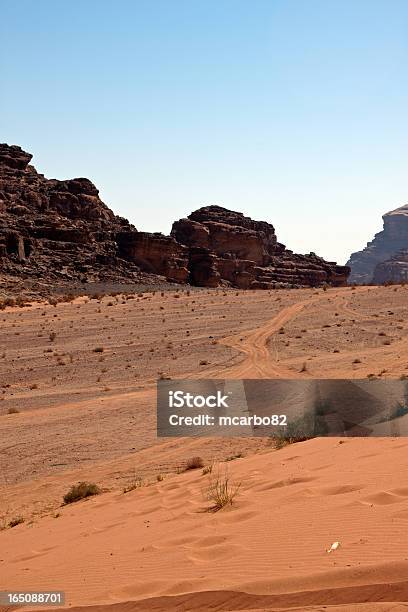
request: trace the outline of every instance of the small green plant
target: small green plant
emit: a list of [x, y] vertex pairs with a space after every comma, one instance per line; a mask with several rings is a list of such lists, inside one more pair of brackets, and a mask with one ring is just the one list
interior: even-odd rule
[[101, 493], [101, 489], [94, 483], [82, 481], [75, 485], [72, 485], [69, 491], [63, 496], [63, 500], [64, 504], [68, 504], [73, 503], [79, 501], [88, 497], [97, 495]]

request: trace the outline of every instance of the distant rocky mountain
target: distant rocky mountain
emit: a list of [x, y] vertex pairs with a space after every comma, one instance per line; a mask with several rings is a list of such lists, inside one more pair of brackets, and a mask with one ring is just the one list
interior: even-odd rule
[[358, 284], [372, 283], [381, 284], [388, 282], [402, 282], [408, 280], [408, 204], [387, 213], [383, 217], [383, 230], [375, 235], [374, 239], [361, 251], [352, 254], [347, 264], [351, 269], [350, 282]]
[[350, 269], [325, 260], [313, 254], [297, 255], [278, 242], [272, 224], [254, 221], [240, 213], [227, 210], [218, 206], [205, 207], [174, 223], [171, 236], [155, 233], [140, 232], [125, 219], [115, 215], [100, 199], [98, 189], [86, 178], [63, 180], [47, 179], [30, 164], [32, 156], [18, 147], [0, 143], [0, 277], [22, 281], [30, 279], [50, 288], [59, 283], [81, 282], [130, 283], [167, 281], [209, 287], [221, 285], [243, 288], [264, 288], [330, 285], [339, 286], [346, 283]]

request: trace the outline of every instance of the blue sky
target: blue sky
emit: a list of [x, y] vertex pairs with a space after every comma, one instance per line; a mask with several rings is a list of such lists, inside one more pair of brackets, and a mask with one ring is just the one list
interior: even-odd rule
[[17, 144], [34, 154], [33, 164], [48, 177], [67, 178], [86, 175], [99, 187], [103, 201], [142, 230], [170, 232], [172, 222], [202, 205], [218, 204], [273, 223], [279, 240], [296, 252], [314, 252], [344, 264], [351, 252], [361, 248], [381, 227], [381, 214], [408, 201], [407, 143], [408, 2], [404, 0], [99, 0], [18, 0], [0, 0], [0, 141]]

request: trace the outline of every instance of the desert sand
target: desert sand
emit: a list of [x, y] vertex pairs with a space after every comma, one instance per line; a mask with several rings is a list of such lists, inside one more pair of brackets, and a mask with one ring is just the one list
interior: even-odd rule
[[[158, 610], [387, 610], [403, 610], [408, 597], [408, 441], [402, 438], [314, 439], [276, 450], [267, 439], [157, 439], [155, 433], [155, 380], [162, 375], [178, 378], [361, 378], [372, 376], [395, 379], [408, 376], [408, 286], [276, 291], [180, 291], [96, 299], [78, 298], [72, 302], [7, 309], [0, 313], [0, 489], [2, 530], [0, 534], [0, 590], [64, 589], [70, 609], [91, 605], [92, 612]], [[204, 496], [212, 476], [199, 469], [184, 471], [186, 460], [197, 455], [241, 485], [233, 505], [212, 513]], [[97, 483], [104, 491], [101, 495], [62, 507], [62, 497], [71, 485], [81, 480]], [[144, 485], [124, 494], [123, 490], [137, 474]], [[25, 521], [10, 529], [8, 523], [19, 516]], [[327, 552], [335, 541], [341, 543], [335, 551]]]

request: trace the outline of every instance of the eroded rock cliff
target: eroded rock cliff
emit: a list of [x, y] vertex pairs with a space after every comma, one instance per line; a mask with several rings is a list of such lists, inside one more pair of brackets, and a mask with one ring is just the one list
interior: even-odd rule
[[61, 282], [124, 282], [135, 283], [148, 281], [153, 283], [158, 279], [207, 287], [225, 286], [266, 289], [280, 287], [331, 285], [338, 286], [346, 283], [349, 270], [314, 255], [297, 255], [278, 242], [273, 225], [262, 221], [255, 221], [239, 213], [216, 206], [200, 208], [185, 219], [175, 222], [170, 237], [157, 233], [140, 232], [125, 219], [117, 216], [101, 201], [98, 190], [92, 182], [85, 178], [66, 180], [47, 179], [30, 164], [32, 156], [19, 147], [0, 144], [0, 273], [16, 280], [38, 279], [46, 286]]
[[29, 164], [32, 156], [19, 147], [0, 144], [0, 272], [22, 279], [37, 278], [51, 285], [56, 282], [72, 281], [93, 282], [130, 282], [155, 281], [147, 274], [161, 275], [167, 279], [183, 282], [187, 279], [187, 257], [183, 257], [183, 248], [170, 237], [145, 234], [137, 231], [127, 220], [117, 216], [100, 200], [98, 189], [86, 177], [63, 181], [46, 179]]
[[337, 265], [333, 262], [327, 262], [314, 254], [304, 255], [297, 255], [278, 242], [273, 225], [263, 221], [255, 221], [240, 213], [228, 210], [218, 206], [207, 206], [194, 212], [187, 218], [174, 222], [171, 234], [177, 242], [188, 247], [189, 259], [190, 283], [202, 286], [216, 286], [223, 283], [242, 288], [258, 288], [267, 289], [279, 287], [332, 285], [339, 286], [346, 284], [349, 271], [347, 267]]
[[407, 280], [408, 272], [408, 266], [405, 262], [404, 252], [408, 251], [408, 204], [385, 214], [383, 218], [383, 230], [375, 235], [374, 239], [361, 251], [352, 254], [347, 264], [351, 269], [350, 282], [358, 284], [373, 283], [383, 283], [389, 281]]

